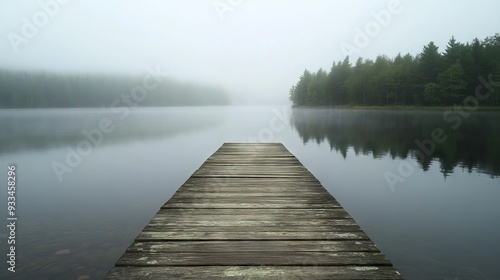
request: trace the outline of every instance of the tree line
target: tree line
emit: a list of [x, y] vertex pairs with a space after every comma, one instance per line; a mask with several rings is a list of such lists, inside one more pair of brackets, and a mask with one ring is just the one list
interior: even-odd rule
[[447, 106], [461, 103], [467, 96], [474, 95], [479, 84], [491, 81], [487, 86], [491, 93], [486, 100], [481, 100], [481, 105], [500, 106], [500, 90], [495, 91], [493, 86], [500, 86], [500, 33], [481, 40], [475, 39], [471, 42], [463, 43], [457, 42], [454, 37], [450, 39], [443, 53], [439, 52], [439, 48], [432, 42], [424, 46], [422, 52], [415, 56], [409, 54], [403, 55], [399, 54], [393, 58], [382, 55], [377, 56], [375, 60], [359, 58], [352, 66], [348, 56], [342, 61], [334, 62], [329, 72], [321, 68], [316, 72], [311, 72], [306, 69], [297, 83], [290, 90], [290, 99], [294, 105], [311, 106], [326, 106], [349, 105], [372, 106], [402, 105], [417, 106]]
[[29, 72], [5, 70], [0, 69], [0, 108], [56, 108], [89, 107], [136, 106], [150, 107], [155, 106], [186, 106], [209, 105], [227, 105], [229, 101], [228, 97], [222, 88], [180, 81], [167, 77], [156, 80], [152, 77], [145, 81], [145, 77], [131, 75], [63, 74], [44, 72]]

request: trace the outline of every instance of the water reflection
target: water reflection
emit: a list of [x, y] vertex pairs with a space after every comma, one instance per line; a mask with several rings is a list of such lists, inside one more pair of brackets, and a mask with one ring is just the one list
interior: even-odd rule
[[[470, 173], [474, 170], [493, 176], [500, 176], [500, 113], [486, 112], [476, 112], [463, 119], [462, 123], [454, 128], [458, 121], [444, 121], [444, 112], [412, 111], [408, 112], [379, 110], [316, 109], [294, 108], [292, 112], [292, 125], [299, 134], [304, 143], [315, 141], [319, 143], [327, 141], [331, 149], [338, 151], [346, 158], [349, 147], [353, 149], [356, 154], [372, 154], [374, 158], [378, 158], [389, 155], [393, 158], [405, 159], [409, 157], [414, 158], [419, 164], [423, 170], [427, 171], [433, 161], [439, 162], [441, 171], [445, 177], [450, 174], [456, 167], [467, 169]], [[432, 134], [435, 129], [442, 129], [447, 140], [440, 144], [432, 141]]]
[[0, 155], [20, 151], [27, 151], [31, 150], [40, 151], [52, 148], [58, 148], [68, 146], [75, 148], [78, 143], [91, 137], [87, 135], [95, 135], [96, 130], [100, 130], [100, 125], [103, 120], [108, 123], [112, 133], [102, 132], [102, 140], [98, 146], [152, 139], [160, 139], [198, 130], [205, 127], [215, 125], [221, 121], [221, 116], [210, 114], [196, 114], [196, 110], [190, 110], [191, 115], [180, 113], [184, 109], [174, 108], [144, 108], [132, 110], [125, 108], [113, 109], [81, 109], [75, 110], [67, 109], [53, 110], [49, 109], [33, 110], [0, 110]]

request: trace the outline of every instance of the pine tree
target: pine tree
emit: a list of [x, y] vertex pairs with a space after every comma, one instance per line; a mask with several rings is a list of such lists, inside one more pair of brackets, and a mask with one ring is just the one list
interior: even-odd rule
[[441, 92], [441, 100], [446, 104], [457, 104], [461, 102], [465, 97], [465, 91], [467, 83], [463, 78], [464, 71], [461, 65], [458, 62], [448, 67], [444, 72], [439, 75], [438, 79]]
[[457, 42], [455, 38], [452, 36], [448, 43], [445, 51], [443, 55], [444, 64], [443, 67], [445, 69], [454, 64], [458, 61], [460, 61], [462, 57], [462, 51], [463, 45]]

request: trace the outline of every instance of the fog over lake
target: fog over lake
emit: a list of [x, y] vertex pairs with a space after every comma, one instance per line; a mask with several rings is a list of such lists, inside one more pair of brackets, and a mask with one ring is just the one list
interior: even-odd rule
[[[443, 112], [325, 109], [293, 109], [287, 106], [261, 107], [231, 107], [142, 108], [131, 110], [130, 116], [121, 121], [118, 114], [109, 109], [29, 110], [1, 110], [0, 115], [2, 129], [0, 159], [2, 167], [15, 162], [18, 172], [19, 230], [19, 266], [16, 276], [20, 279], [69, 279], [84, 275], [100, 278], [107, 272], [159, 208], [198, 167], [224, 142], [281, 142], [320, 180], [323, 185], [346, 209], [406, 278], [411, 279], [492, 279], [500, 277], [496, 255], [499, 244], [500, 225], [494, 222], [500, 210], [500, 188], [499, 135], [500, 113], [479, 112], [464, 120], [462, 129], [454, 131], [442, 118]], [[437, 145], [434, 152], [422, 161], [415, 156], [419, 148], [413, 141], [428, 138], [435, 127], [445, 129], [448, 138], [445, 143]], [[102, 141], [89, 149], [79, 145], [89, 139], [82, 131], [95, 132], [103, 118], [111, 120], [114, 130], [110, 133], [103, 133]], [[63, 172], [59, 181], [54, 162], [65, 166], [72, 172]], [[386, 180], [387, 172], [401, 177], [397, 181]], [[56, 255], [57, 251], [70, 249], [68, 255]], [[6, 181], [6, 173], [2, 172], [0, 179]], [[0, 198], [5, 201], [7, 194], [3, 192]], [[400, 174], [401, 164], [406, 166]]]

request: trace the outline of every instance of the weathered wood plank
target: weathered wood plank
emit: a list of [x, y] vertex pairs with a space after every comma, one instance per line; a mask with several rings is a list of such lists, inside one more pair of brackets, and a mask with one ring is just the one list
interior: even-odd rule
[[[305, 193], [301, 192], [295, 193], [280, 193], [272, 192], [263, 194], [257, 192], [241, 193], [237, 192], [225, 193], [214, 193], [188, 192], [182, 191], [174, 194], [172, 198], [181, 199], [192, 198], [196, 199], [197, 198], [201, 199], [205, 198], [210, 199], [246, 199], [251, 198], [257, 200], [270, 199], [274, 199], [279, 198], [285, 200], [291, 199], [292, 200], [301, 199], [299, 200], [310, 199], [316, 199], [321, 196], [316, 193]], [[326, 198], [327, 196], [325, 193], [324, 195]]]
[[320, 186], [322, 187], [319, 181], [312, 179], [308, 181], [299, 181], [294, 178], [288, 178], [284, 177], [278, 178], [217, 178], [217, 177], [208, 179], [192, 177], [184, 183], [188, 186], [214, 186], [239, 187], [259, 187], [257, 186], [266, 187], [274, 186], [279, 187], [293, 187], [298, 189], [307, 188], [317, 188]]
[[163, 209], [170, 208], [179, 208], [194, 209], [198, 208], [211, 209], [238, 209], [236, 208], [245, 209], [314, 209], [337, 208], [342, 208], [339, 204], [333, 202], [320, 204], [320, 203], [311, 204], [305, 203], [284, 202], [280, 203], [244, 203], [240, 202], [224, 203], [219, 203], [211, 202], [207, 201], [206, 203], [186, 202], [177, 202], [171, 201], [162, 206]]
[[[285, 151], [277, 150], [279, 151], [273, 150], [268, 150], [250, 151], [246, 151], [240, 150], [242, 151], [232, 150], [233, 151], [228, 150], [224, 151], [221, 150], [209, 157], [209, 159], [228, 157], [243, 159], [254, 158], [266, 158], [279, 160], [284, 159], [294, 159], [295, 157], [290, 154], [285, 154]], [[249, 156], [244, 158], [243, 156]]]
[[309, 189], [301, 189], [285, 187], [280, 187], [278, 186], [274, 188], [270, 187], [264, 187], [259, 189], [258, 187], [230, 187], [222, 186], [200, 187], [187, 187], [177, 191], [174, 195], [179, 194], [187, 195], [192, 194], [201, 195], [205, 194], [209, 196], [220, 196], [239, 195], [262, 196], [275, 196], [279, 195], [284, 196], [314, 196], [318, 197], [325, 196], [331, 196], [328, 192], [319, 188]]
[[312, 196], [330, 196], [330, 194], [325, 191], [320, 189], [310, 190], [304, 189], [300, 190], [283, 187], [283, 188], [275, 187], [277, 188], [270, 188], [272, 187], [262, 189], [256, 188], [252, 188], [242, 187], [240, 188], [228, 187], [192, 188], [188, 187], [178, 191], [173, 195], [187, 195], [185, 196], [193, 195], [198, 196], [207, 195], [207, 197], [214, 197], [233, 196], [237, 195], [242, 196], [251, 196], [256, 197], [260, 196], [264, 197], [277, 196], [285, 197], [294, 196], [305, 196], [303, 197]]
[[193, 241], [187, 242], [183, 241], [167, 242], [135, 242], [127, 249], [127, 253], [140, 252], [144, 253], [149, 252], [155, 253], [168, 252], [192, 253], [197, 252], [244, 252], [248, 251], [273, 252], [294, 252], [294, 251], [309, 252], [379, 252], [379, 249], [370, 241], [353, 241], [349, 240], [341, 241], [312, 241], [308, 240], [302, 241], [288, 241], [277, 240], [273, 241]]
[[[328, 197], [311, 198], [303, 197], [266, 197], [256, 200], [255, 204], [288, 204], [292, 203], [313, 204], [327, 204], [331, 202], [333, 203], [337, 202], [335, 200]], [[237, 197], [203, 198], [181, 197], [173, 197], [169, 200], [173, 203], [192, 203], [203, 204], [220, 203], [235, 204], [248, 202], [250, 199], [247, 197]]]
[[[221, 165], [203, 164], [197, 171], [203, 170], [223, 172], [232, 171], [238, 170], [244, 172], [266, 171], [263, 167], [261, 164], [255, 165]], [[308, 170], [301, 166], [295, 165], [288, 165], [284, 166], [279, 164], [274, 164], [272, 170], [267, 170], [267, 171], [279, 173], [280, 172], [302, 172], [310, 174]]]
[[267, 166], [272, 167], [295, 168], [300, 167], [300, 162], [295, 159], [289, 158], [283, 158], [279, 159], [275, 158], [262, 158], [248, 157], [244, 159], [226, 156], [222, 157], [212, 158], [207, 160], [203, 167], [222, 167], [220, 168], [229, 167], [256, 167], [260, 166], [265, 167]]
[[341, 208], [327, 208], [323, 209], [319, 208], [315, 209], [241, 209], [235, 208], [237, 209], [160, 209], [157, 213], [157, 215], [212, 215], [220, 216], [231, 215], [250, 215], [254, 216], [265, 215], [289, 215], [293, 216], [298, 219], [305, 217], [311, 216], [326, 217], [336, 217], [342, 215], [349, 215], [345, 209]]
[[[190, 177], [185, 183], [185, 185], [190, 186], [194, 185], [199, 186], [211, 186], [215, 185], [234, 186], [252, 186], [256, 187], [261, 186], [285, 186], [301, 188], [318, 187], [320, 186], [324, 189], [316, 178], [312, 178], [308, 181], [300, 181], [295, 178], [289, 178], [285, 177], [277, 178], [216, 178], [218, 177], [208, 179], [202, 178]], [[184, 188], [184, 185], [181, 187]]]
[[197, 174], [193, 174], [192, 177], [197, 178], [231, 178], [229, 177], [238, 178], [293, 178], [297, 180], [306, 181], [316, 181], [316, 179], [314, 179], [304, 174], [295, 174], [291, 173], [275, 174], [270, 173], [258, 174], [248, 174], [238, 173], [218, 174], [199, 173]]
[[244, 266], [249, 265], [255, 266], [266, 265], [325, 265], [331, 266], [346, 265], [364, 265], [368, 266], [375, 265], [391, 265], [390, 261], [382, 254], [378, 252], [306, 252], [296, 251], [292, 254], [280, 252], [267, 251], [264, 253], [253, 252], [206, 252], [184, 253], [153, 253], [149, 252], [143, 253], [132, 253], [126, 252], [117, 262], [116, 266], [128, 266], [132, 265], [139, 266], [196, 266], [203, 265], [207, 266], [214, 265]]
[[[243, 184], [239, 185], [221, 182], [209, 182], [208, 183], [209, 179], [205, 179], [208, 181], [204, 184], [197, 184], [187, 183], [183, 188], [178, 190], [177, 192], [189, 191], [193, 191], [202, 193], [209, 192], [213, 191], [218, 193], [223, 194], [227, 192], [236, 192], [241, 193], [252, 192], [256, 192], [264, 194], [269, 192], [286, 194], [288, 192], [304, 192], [319, 193], [324, 194], [329, 193], [323, 188], [319, 185], [303, 186], [277, 183], [273, 185], [262, 185], [260, 186], [256, 184]], [[302, 183], [308, 183], [306, 182], [315, 183], [310, 181], [299, 181]], [[213, 179], [226, 179], [224, 178], [210, 178]], [[234, 178], [227, 178], [230, 179], [236, 179]]]
[[110, 271], [106, 278], [111, 280], [146, 279], [156, 280], [159, 279], [190, 279], [195, 280], [204, 279], [269, 279], [294, 280], [335, 279], [343, 280], [350, 279], [375, 279], [380, 280], [385, 279], [389, 280], [402, 279], [398, 272], [391, 267], [383, 266], [211, 266], [181, 267], [116, 267]]
[[157, 241], [167, 241], [180, 240], [184, 241], [195, 240], [263, 240], [369, 240], [368, 236], [363, 231], [355, 232], [323, 232], [319, 231], [309, 232], [283, 232], [279, 231], [273, 232], [269, 231], [261, 232], [257, 231], [247, 232], [249, 231], [237, 232], [230, 231], [224, 232], [203, 232], [199, 231], [193, 232], [171, 231], [162, 231], [158, 232], [148, 231], [144, 231], [139, 234], [135, 240], [136, 242]]
[[214, 168], [204, 168], [197, 171], [192, 176], [199, 177], [203, 176], [210, 177], [217, 177], [222, 176], [226, 177], [233, 176], [238, 176], [245, 177], [243, 176], [264, 177], [310, 177], [310, 174], [304, 171], [296, 170], [264, 170], [254, 169], [256, 170], [248, 169], [239, 169], [222, 170]]
[[329, 226], [310, 226], [300, 225], [286, 226], [282, 225], [272, 226], [205, 226], [183, 225], [166, 226], [159, 224], [155, 224], [149, 223], [142, 231], [172, 231], [193, 232], [197, 231], [210, 232], [254, 232], [258, 231], [281, 232], [333, 232], [331, 231], [340, 232], [350, 232], [361, 231], [360, 225], [340, 225], [335, 227]]
[[[320, 196], [328, 193], [325, 189], [319, 186], [312, 186], [306, 187], [290, 185], [280, 184], [278, 183], [274, 185], [263, 185], [259, 186], [256, 184], [241, 184], [241, 185], [222, 183], [224, 182], [217, 182], [211, 183], [207, 182], [206, 184], [201, 185], [197, 184], [193, 184], [187, 183], [183, 188], [178, 190], [177, 192], [191, 192], [204, 193], [215, 192], [220, 194], [231, 193], [258, 193], [264, 195], [267, 193], [280, 193], [285, 195], [289, 192], [298, 193], [308, 193], [321, 194]], [[300, 181], [303, 183], [305, 181]]]
[[349, 217], [342, 216], [338, 217], [330, 217], [322, 216], [318, 217], [317, 215], [301, 216], [298, 218], [294, 219], [293, 215], [277, 215], [273, 217], [272, 215], [263, 214], [261, 218], [250, 215], [181, 215], [169, 215], [157, 214], [151, 221], [152, 223], [157, 222], [165, 223], [170, 222], [201, 221], [226, 221], [231, 222], [236, 220], [241, 221], [271, 222], [280, 223], [292, 221], [314, 223], [316, 220], [322, 223], [336, 223], [334, 224], [342, 223], [357, 224]]
[[296, 226], [329, 226], [333, 227], [344, 226], [349, 226], [358, 225], [351, 219], [340, 219], [332, 220], [328, 219], [308, 220], [304, 219], [304, 220], [262, 220], [254, 219], [250, 220], [226, 219], [210, 220], [202, 219], [204, 220], [184, 219], [175, 219], [158, 217], [154, 217], [149, 224], [153, 226], [181, 226], [190, 226], [211, 227], [209, 226], [222, 227], [234, 226], [238, 227], [277, 226], [281, 227]]
[[289, 220], [332, 219], [351, 218], [349, 214], [342, 208], [336, 208], [332, 209], [181, 209], [162, 209], [157, 213], [155, 217], [179, 219], [179, 218], [200, 220], [198, 219], [204, 219], [217, 220], [224, 219], [265, 220]]

